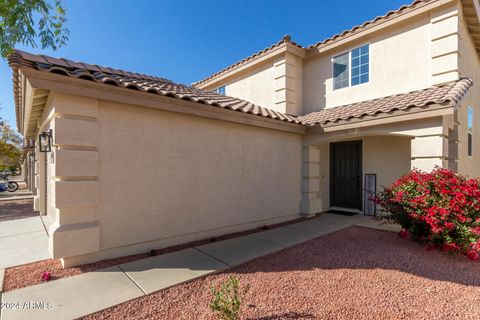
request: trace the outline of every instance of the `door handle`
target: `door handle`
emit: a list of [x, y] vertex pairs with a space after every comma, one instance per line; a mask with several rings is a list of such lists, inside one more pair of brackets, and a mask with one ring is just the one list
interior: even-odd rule
[[357, 189], [361, 188], [360, 187], [360, 176], [358, 176], [356, 177]]

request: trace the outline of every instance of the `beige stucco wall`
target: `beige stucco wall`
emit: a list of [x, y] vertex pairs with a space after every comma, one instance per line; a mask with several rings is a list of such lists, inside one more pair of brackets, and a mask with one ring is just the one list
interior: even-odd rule
[[[271, 73], [272, 60], [255, 66], [255, 58], [244, 68], [230, 70], [224, 75], [200, 84], [202, 88], [213, 89], [221, 85], [226, 85], [226, 93], [278, 111], [298, 115], [333, 107], [421, 89], [459, 79], [458, 67], [459, 51], [459, 24], [461, 20], [461, 9], [458, 2], [451, 1], [444, 3], [433, 3], [429, 10], [408, 18], [399, 17], [396, 23], [371, 32], [367, 29], [363, 35], [351, 36], [355, 40], [334, 42], [321, 48], [318, 53], [313, 49], [305, 49], [303, 54], [290, 59], [284, 68], [277, 68], [276, 64], [285, 60], [288, 55], [280, 54], [274, 58], [273, 65], [275, 70]], [[370, 81], [364, 84], [333, 90], [333, 77], [332, 58], [366, 44], [370, 44]], [[282, 76], [289, 80], [285, 85]]]
[[[46, 180], [47, 190], [47, 219], [45, 220], [48, 228], [51, 223], [55, 220], [57, 212], [55, 205], [55, 175], [56, 177], [55, 171], [56, 167], [55, 166], [55, 149], [53, 152], [41, 154], [46, 158], [46, 176], [47, 182]], [[49, 125], [48, 128], [53, 127]]]
[[[430, 15], [423, 15], [393, 28], [389, 28], [370, 37], [350, 43], [305, 60], [304, 65], [304, 113], [320, 110], [325, 106], [327, 108], [376, 98], [399, 93], [403, 93], [422, 88], [429, 87], [431, 82], [430, 73], [431, 68], [430, 49]], [[370, 79], [368, 83], [362, 84], [356, 86], [333, 90], [333, 81], [332, 58], [364, 44], [370, 44]]]
[[211, 90], [215, 90], [221, 86], [225, 86], [225, 94], [232, 97], [240, 98], [253, 103], [282, 113], [294, 115], [302, 115], [303, 95], [303, 58], [294, 53], [283, 50], [273, 55], [264, 61], [260, 63], [253, 64], [240, 71], [236, 71], [231, 75], [214, 81], [213, 83], [200, 85], [202, 89]]
[[[44, 153], [39, 151], [38, 147], [36, 151], [36, 174], [37, 186], [39, 190], [38, 194], [35, 197], [39, 206], [38, 210], [43, 217], [43, 221], [47, 224], [47, 229], [51, 222], [55, 220], [56, 211], [55, 204], [55, 148], [52, 146], [52, 152]], [[50, 130], [54, 130], [54, 124], [52, 120], [54, 112], [54, 107], [50, 100], [43, 111], [39, 121], [38, 133], [47, 132]], [[36, 144], [39, 145], [38, 134], [36, 138], [37, 139]]]
[[411, 168], [411, 137], [383, 136], [381, 137], [367, 137], [363, 138], [363, 173], [377, 173], [377, 190], [380, 190], [382, 186], [386, 186], [392, 183], [401, 176], [409, 172]]
[[[377, 191], [381, 191], [383, 186], [387, 186], [403, 175], [409, 172], [411, 164], [410, 159], [410, 148], [411, 138], [400, 136], [371, 136], [354, 138], [350, 140], [362, 140], [362, 169], [363, 173], [362, 184], [366, 173], [377, 174]], [[330, 206], [330, 144], [326, 143], [319, 146], [320, 152], [320, 194], [322, 206], [322, 210], [327, 210]]]
[[[473, 44], [472, 40], [464, 23], [462, 23], [460, 30], [462, 40], [460, 43], [460, 64], [459, 62], [460, 74], [463, 77], [470, 77], [474, 80], [474, 85], [469, 91], [457, 112], [458, 130], [458, 155], [459, 161], [458, 166], [459, 172], [474, 177], [480, 177], [480, 93], [479, 89], [480, 81], [480, 62], [478, 54]], [[473, 157], [468, 156], [467, 132], [468, 128], [467, 117], [467, 111], [469, 106], [473, 108], [474, 112], [473, 131]]]
[[198, 84], [199, 88], [207, 90], [215, 90], [220, 87], [225, 86], [225, 91], [226, 95], [246, 100], [260, 106], [266, 107], [279, 112], [294, 115], [302, 115], [303, 97], [303, 60], [305, 56], [305, 49], [300, 48], [293, 44], [288, 42], [284, 42], [273, 47], [259, 55], [251, 59], [246, 63], [240, 63], [220, 74], [205, 82]]
[[[244, 74], [241, 74], [237, 77], [229, 80], [225, 83], [226, 95], [243, 99], [264, 107], [270, 108], [279, 111], [283, 110], [277, 110], [274, 101], [274, 71], [273, 60], [271, 60], [266, 63], [260, 65], [252, 70], [250, 70]], [[221, 85], [217, 85], [218, 88]]]
[[276, 219], [290, 219], [298, 214], [301, 194], [300, 180], [301, 160], [301, 136], [294, 134], [138, 107], [101, 101], [99, 109], [99, 147], [100, 163], [98, 180], [100, 185], [99, 204], [95, 214], [100, 224], [101, 239], [100, 250], [161, 239], [178, 238], [189, 234], [191, 239], [225, 233], [221, 228], [245, 229], [248, 222], [260, 225], [270, 223]]

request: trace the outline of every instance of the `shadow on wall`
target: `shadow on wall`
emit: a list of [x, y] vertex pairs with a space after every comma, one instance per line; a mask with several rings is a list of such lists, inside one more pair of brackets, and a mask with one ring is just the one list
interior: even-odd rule
[[275, 272], [296, 271], [320, 269], [328, 270], [341, 269], [365, 269], [370, 270], [377, 269], [394, 270], [433, 280], [444, 281], [471, 286], [480, 286], [480, 264], [471, 262], [465, 256], [452, 256], [443, 252], [425, 250], [422, 244], [409, 240], [400, 239], [395, 232], [382, 231], [361, 227], [350, 227], [348, 228], [272, 254], [266, 257], [257, 259], [245, 265], [232, 269], [230, 273], [237, 273], [248, 274], [262, 272]]

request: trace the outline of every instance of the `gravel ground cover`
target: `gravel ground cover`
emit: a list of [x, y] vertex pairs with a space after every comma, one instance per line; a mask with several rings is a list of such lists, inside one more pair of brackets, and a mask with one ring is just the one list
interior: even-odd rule
[[250, 289], [244, 299], [242, 319], [458, 319], [480, 319], [480, 264], [437, 251], [426, 251], [421, 244], [399, 238], [395, 233], [359, 227], [351, 227], [260, 258], [225, 272], [201, 278], [160, 291], [102, 311], [84, 318], [89, 320], [98, 319], [216, 319], [207, 306], [211, 297], [210, 286], [225, 281], [231, 274], [239, 277], [241, 285], [250, 285]]
[[0, 222], [3, 221], [19, 219], [29, 217], [38, 216], [40, 213], [33, 211], [33, 199], [26, 199], [22, 200], [0, 200]]
[[84, 273], [136, 260], [146, 258], [147, 254], [139, 254], [119, 258], [103, 260], [95, 263], [87, 264], [81, 266], [63, 269], [60, 260], [45, 260], [9, 268], [5, 269], [3, 292], [6, 292], [29, 286], [35, 285], [43, 282], [42, 277], [43, 272], [47, 271], [51, 273], [51, 277], [49, 281], [53, 281], [59, 279]]
[[32, 263], [9, 268], [5, 269], [4, 284], [3, 292], [6, 292], [42, 283], [42, 273], [46, 271], [51, 272], [51, 277], [49, 281], [53, 281], [59, 279], [105, 268], [128, 262], [145, 258], [151, 255], [159, 255], [177, 251], [201, 245], [215, 241], [219, 241], [241, 236], [279, 227], [306, 220], [305, 217], [277, 224], [225, 235], [209, 239], [201, 240], [180, 245], [160, 249], [156, 249], [149, 253], [128, 256], [112, 259], [103, 260], [98, 262], [83, 265], [76, 267], [63, 269], [59, 260], [45, 260]]

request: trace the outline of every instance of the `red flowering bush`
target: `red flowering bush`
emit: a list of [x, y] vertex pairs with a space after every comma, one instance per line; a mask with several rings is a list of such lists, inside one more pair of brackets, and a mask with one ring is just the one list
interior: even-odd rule
[[399, 235], [405, 238], [413, 236], [425, 242], [429, 248], [434, 247], [453, 253], [465, 254], [470, 260], [478, 260], [480, 252], [480, 180], [467, 178], [450, 170], [437, 168], [432, 172], [428, 173], [416, 170], [401, 178], [390, 186], [384, 188], [382, 192], [375, 197], [376, 203], [382, 207], [381, 212], [378, 217], [379, 220], [401, 224], [404, 230]]

